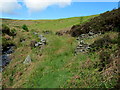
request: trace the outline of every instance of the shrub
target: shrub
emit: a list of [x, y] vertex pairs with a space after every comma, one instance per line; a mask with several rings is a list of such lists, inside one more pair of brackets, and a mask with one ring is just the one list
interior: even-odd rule
[[91, 49], [89, 50], [94, 51], [99, 50], [101, 48], [105, 47], [106, 48], [110, 48], [110, 44], [113, 43], [110, 37], [109, 36], [105, 36], [102, 38], [97, 40], [91, 45]]
[[2, 32], [3, 34], [7, 34], [10, 35], [10, 29], [7, 25], [3, 24], [2, 25]]
[[28, 32], [28, 27], [24, 24], [22, 27], [24, 30]]
[[11, 40], [7, 40], [6, 38], [2, 37], [2, 46], [3, 50], [6, 50], [7, 46], [10, 45], [15, 45], [13, 41]]
[[99, 71], [102, 71], [105, 66], [110, 63], [111, 60], [110, 55], [108, 52], [105, 52], [103, 51], [101, 52], [99, 57], [100, 61], [99, 67], [100, 67]]
[[98, 16], [91, 19], [90, 20], [90, 21], [85, 23], [78, 26], [77, 24], [77, 26], [73, 26], [70, 31], [71, 36], [75, 37], [80, 35], [83, 34], [87, 33], [92, 30], [92, 32], [97, 33], [102, 32], [100, 33], [104, 33], [110, 31], [117, 31], [117, 33], [120, 29], [119, 25], [120, 27], [120, 9], [115, 9], [117, 10], [113, 10], [109, 12], [110, 11], [104, 12], [106, 13], [101, 14]]

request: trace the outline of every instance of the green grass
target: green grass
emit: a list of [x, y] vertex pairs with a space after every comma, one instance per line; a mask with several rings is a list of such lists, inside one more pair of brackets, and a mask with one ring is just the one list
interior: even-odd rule
[[[15, 20], [7, 20], [3, 21], [3, 23], [7, 23], [11, 28], [16, 27], [17, 29], [17, 35], [13, 40], [17, 46], [17, 48], [13, 54], [12, 55], [13, 60], [10, 63], [6, 68], [6, 69], [3, 73], [3, 83], [4, 87], [21, 88], [19, 87], [26, 88], [63, 88], [61, 87], [68, 88], [98, 88], [102, 87], [103, 88], [107, 87], [108, 88], [112, 87], [114, 83], [110, 82], [104, 82], [103, 76], [98, 72], [98, 68], [93, 67], [98, 60], [99, 62], [99, 52], [85, 53], [81, 53], [76, 56], [74, 56], [74, 49], [76, 48], [77, 44], [76, 38], [72, 37], [68, 35], [60, 36], [55, 35], [54, 33], [59, 30], [63, 30], [72, 26], [73, 25], [86, 22], [90, 20], [88, 19], [93, 17], [95, 16], [88, 16], [83, 18], [79, 17], [71, 18], [55, 20], [35, 20], [31, 21]], [[34, 31], [38, 32], [46, 37], [48, 42], [48, 45], [44, 46], [44, 49], [36, 48], [31, 49], [30, 45], [30, 41], [34, 40], [38, 40], [39, 39], [35, 36], [33, 34]], [[28, 65], [23, 64], [23, 62], [27, 56], [29, 54], [32, 60], [32, 63]], [[30, 32], [26, 32], [21, 29], [22, 24], [26, 24], [30, 30], [28, 31]], [[49, 30], [54, 32], [51, 34], [45, 35], [44, 34], [40, 32], [44, 30]], [[95, 41], [97, 39], [85, 39], [85, 42], [89, 43], [89, 44]], [[25, 42], [21, 43], [19, 41], [20, 38], [25, 38], [26, 40]], [[106, 33], [107, 36], [107, 34], [115, 36], [118, 34], [111, 32], [110, 33]], [[105, 35], [102, 35], [97, 38], [98, 39], [104, 36]], [[8, 23], [11, 21], [13, 23]], [[19, 28], [15, 26], [17, 26], [18, 24]], [[76, 78], [76, 76], [78, 77], [80, 78]]]
[[77, 17], [67, 18], [63, 19], [51, 20], [24, 20], [26, 21], [22, 20], [12, 20], [12, 23], [11, 20], [4, 20], [3, 23], [5, 23], [12, 27], [13, 27], [13, 26], [18, 28], [22, 27], [23, 24], [26, 24], [30, 30], [35, 31], [39, 31], [37, 32], [46, 30], [55, 31], [67, 29], [74, 25], [79, 24], [81, 24], [87, 21], [89, 21], [87, 20], [96, 16], [99, 16], [97, 15], [93, 15], [91, 16]]

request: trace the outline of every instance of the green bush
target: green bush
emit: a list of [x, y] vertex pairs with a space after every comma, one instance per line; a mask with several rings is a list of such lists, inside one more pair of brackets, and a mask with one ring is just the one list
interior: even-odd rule
[[22, 26], [22, 30], [23, 29], [28, 32], [29, 31], [27, 26], [25, 24]]

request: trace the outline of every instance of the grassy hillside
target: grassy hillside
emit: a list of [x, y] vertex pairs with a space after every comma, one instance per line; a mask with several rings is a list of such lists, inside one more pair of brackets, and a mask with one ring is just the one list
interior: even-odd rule
[[[61, 30], [65, 30], [69, 29], [72, 25], [81, 24], [86, 23], [84, 22], [89, 22], [91, 17], [92, 18], [96, 16], [88, 16], [86, 17], [78, 17], [65, 19], [53, 20], [32, 20], [34, 21], [26, 20], [3, 20], [3, 24], [4, 24], [8, 25], [11, 29], [14, 28], [16, 29], [16, 35], [14, 38], [11, 36], [10, 42], [14, 43], [16, 46], [15, 52], [13, 53], [12, 54], [12, 60], [9, 65], [4, 68], [6, 69], [2, 72], [3, 74], [3, 87], [12, 88], [111, 88], [115, 86], [117, 84], [118, 76], [115, 72], [114, 75], [108, 73], [106, 73], [111, 71], [112, 73], [116, 67], [100, 72], [97, 70], [99, 70], [100, 56], [102, 49], [98, 51], [86, 53], [79, 53], [78, 55], [74, 55], [74, 50], [76, 47], [78, 43], [75, 37], [71, 37], [70, 35], [66, 35], [60, 36], [56, 35], [55, 32]], [[47, 38], [47, 42], [48, 44], [41, 48], [37, 47], [35, 48], [31, 48], [30, 43], [31, 41], [36, 40], [40, 40], [32, 33], [34, 32], [38, 32], [38, 33], [43, 35]], [[112, 31], [101, 35], [96, 38], [84, 38], [84, 42], [91, 44], [95, 41], [105, 36], [109, 36], [113, 40], [117, 38], [118, 34], [117, 32], [112, 32]], [[108, 51], [111, 53], [115, 53], [115, 52], [117, 48], [117, 44], [115, 43], [116, 44], [111, 44], [112, 48], [113, 49], [103, 49]], [[23, 64], [23, 63], [25, 59], [29, 54], [32, 60], [33, 61], [29, 64]], [[28, 26], [29, 31], [27, 32], [21, 28], [24, 23]], [[54, 33], [46, 34], [42, 33], [42, 31], [48, 30], [53, 32]], [[25, 42], [20, 42], [21, 37], [25, 39]], [[112, 62], [111, 62], [111, 64], [116, 64]], [[117, 59], [116, 57], [116, 61], [118, 61]]]
[[13, 26], [18, 28], [22, 26], [24, 24], [26, 24], [29, 28], [30, 30], [35, 31], [41, 31], [45, 30], [56, 31], [63, 29], [64, 31], [64, 29], [68, 29], [72, 27], [72, 25], [74, 25], [86, 22], [86, 20], [87, 22], [89, 18], [92, 18], [98, 15], [91, 15], [93, 16], [78, 17], [68, 18], [64, 19], [50, 20], [16, 20], [4, 19], [3, 21], [3, 25], [4, 23], [10, 26], [10, 27], [14, 27]]
[[119, 9], [111, 10], [113, 11], [108, 11], [104, 13], [103, 13], [96, 17], [91, 19], [90, 22], [87, 22], [83, 24], [77, 26], [73, 26], [70, 32], [72, 36], [79, 36], [79, 35], [84, 33], [84, 34], [89, 32], [90, 31], [94, 32], [95, 33], [99, 33], [99, 32], [103, 33], [109, 31], [116, 31], [120, 32], [119, 27], [120, 29], [120, 7]]

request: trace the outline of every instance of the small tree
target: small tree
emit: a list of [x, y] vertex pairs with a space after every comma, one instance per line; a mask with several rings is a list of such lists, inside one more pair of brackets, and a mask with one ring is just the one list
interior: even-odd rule
[[24, 24], [22, 27], [24, 30], [28, 32], [28, 27]]

